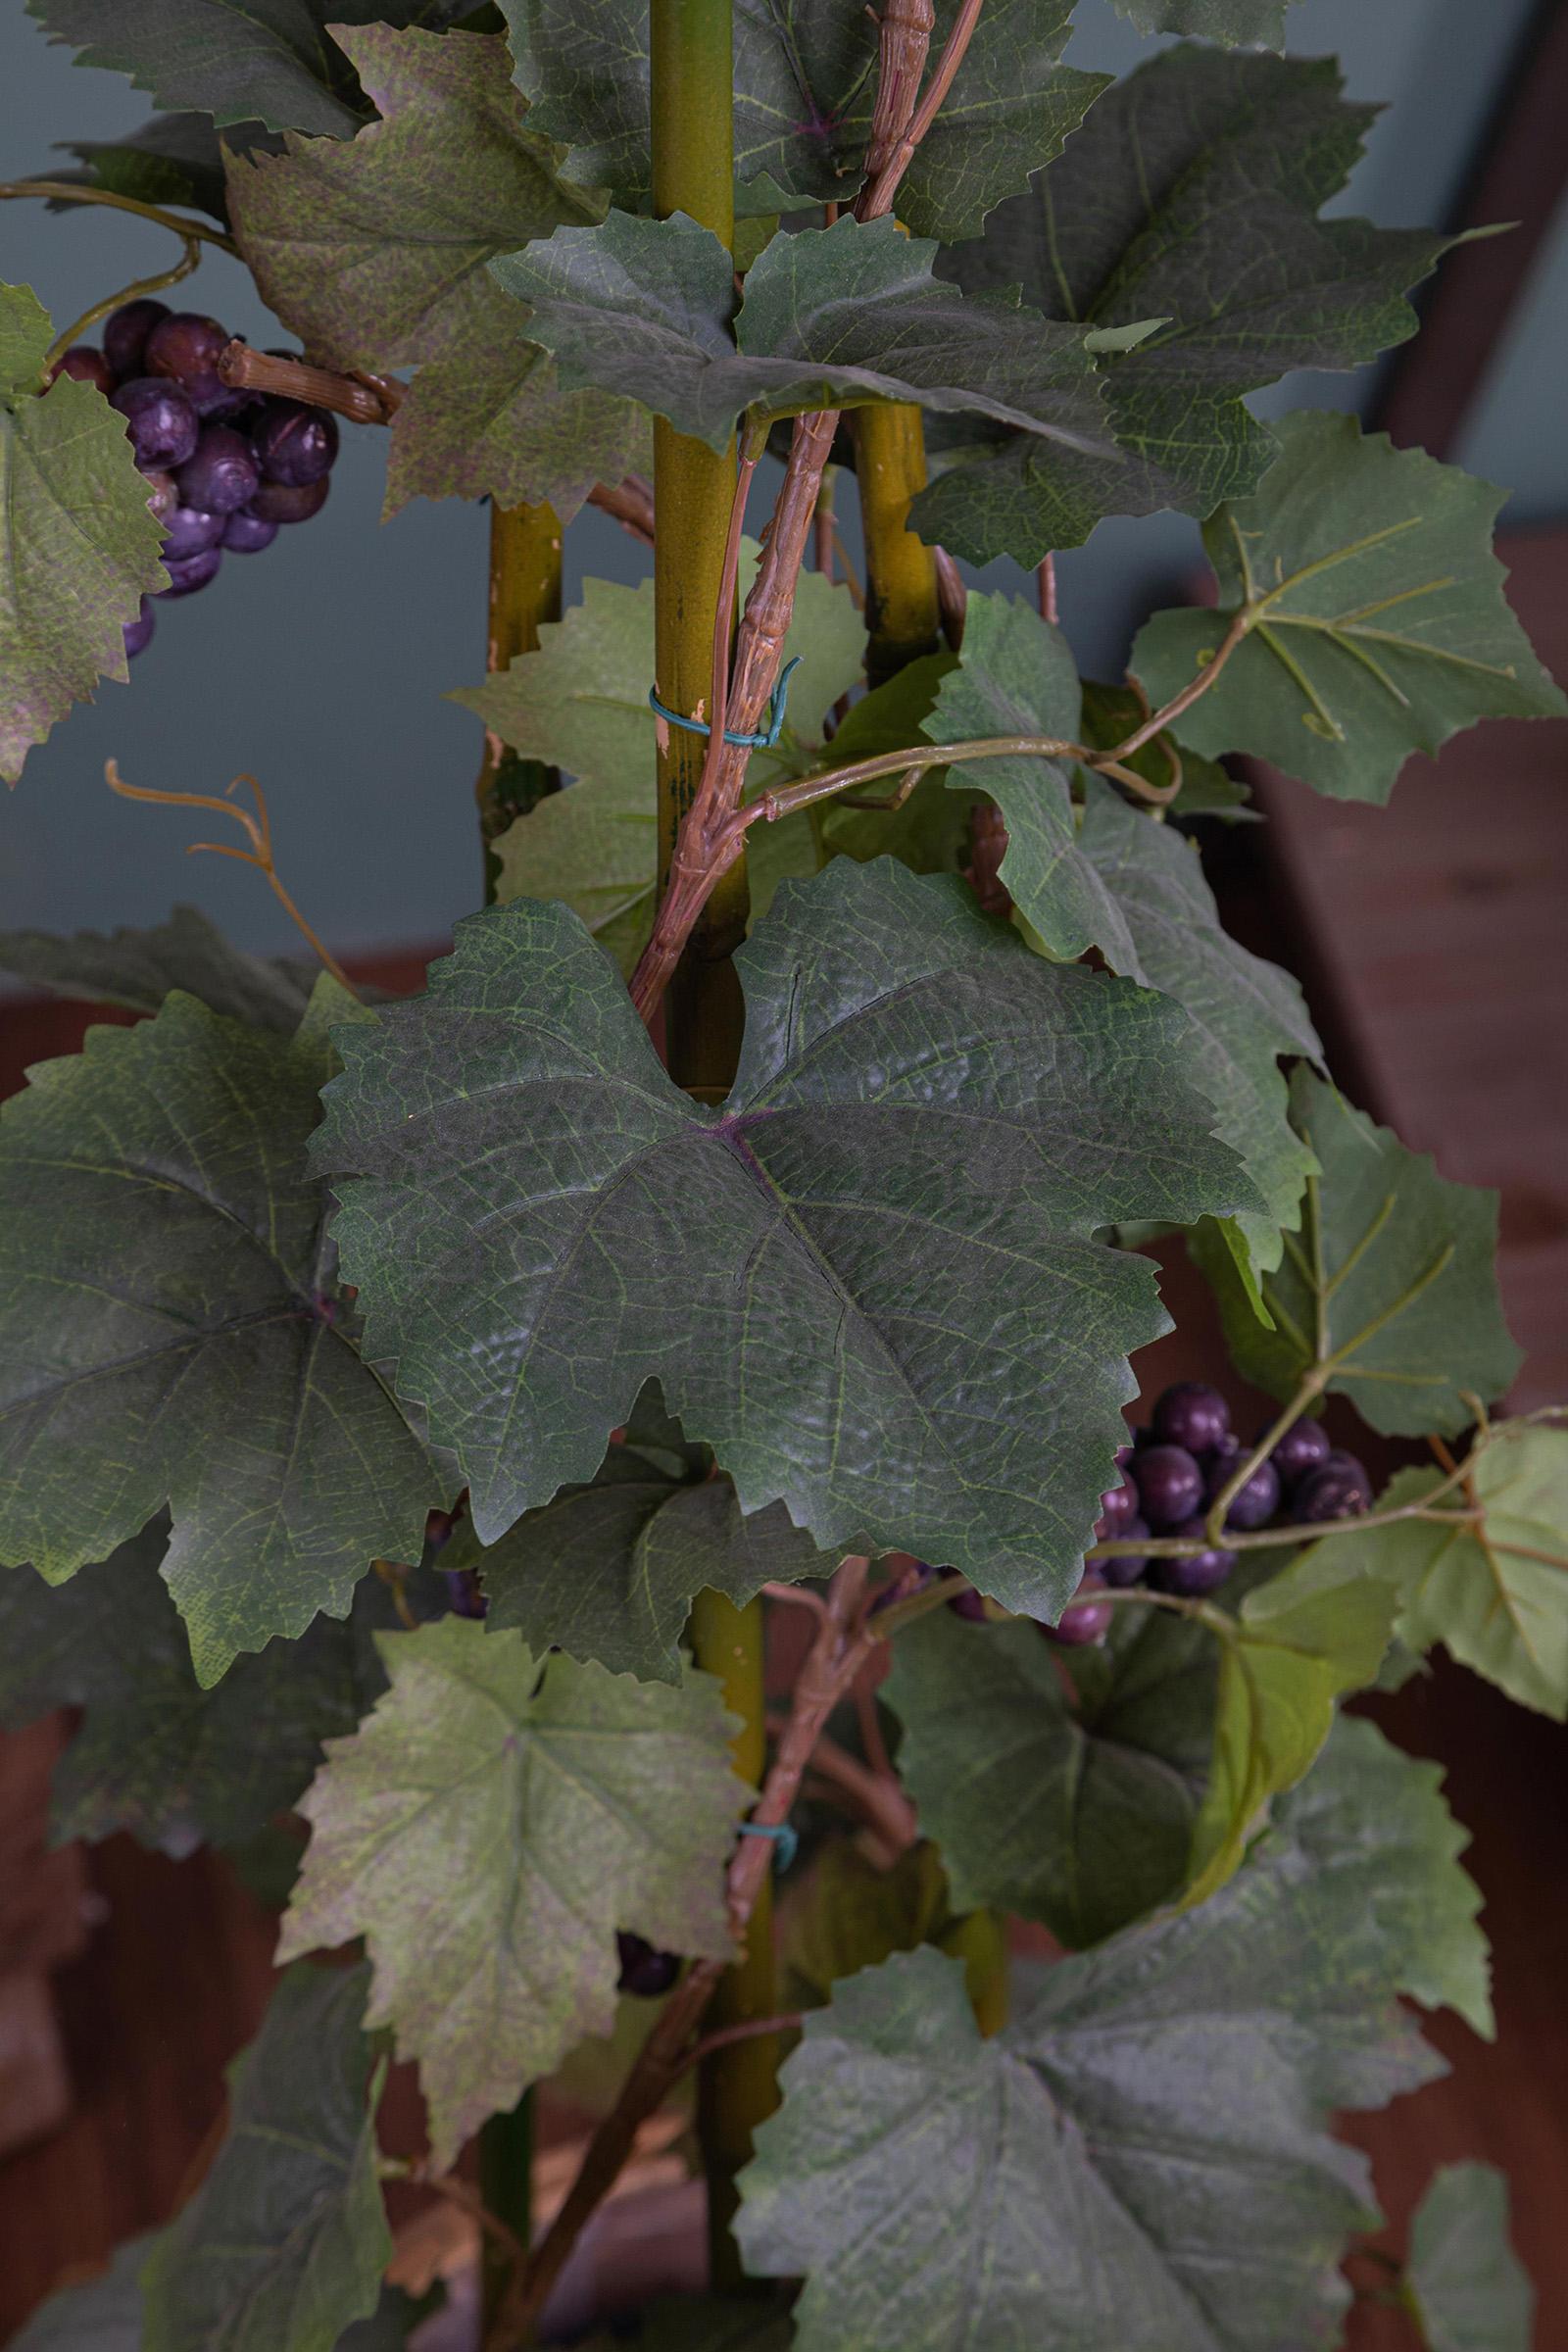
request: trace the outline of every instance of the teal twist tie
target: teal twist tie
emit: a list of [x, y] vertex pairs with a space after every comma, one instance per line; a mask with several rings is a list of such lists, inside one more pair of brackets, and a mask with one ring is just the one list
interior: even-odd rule
[[790, 1824], [764, 1825], [748, 1822], [740, 1824], [740, 1834], [771, 1839], [775, 1846], [774, 1860], [776, 1869], [781, 1872], [787, 1871], [796, 1857], [799, 1845], [798, 1834]]
[[[769, 749], [776, 747], [784, 727], [790, 677], [802, 658], [794, 657], [786, 663], [780, 673], [768, 705], [768, 723], [766, 731], [746, 733], [725, 729], [722, 741], [737, 748]], [[710, 725], [672, 710], [660, 700], [656, 688], [650, 688], [648, 698], [651, 708], [669, 724], [704, 737], [710, 736]]]

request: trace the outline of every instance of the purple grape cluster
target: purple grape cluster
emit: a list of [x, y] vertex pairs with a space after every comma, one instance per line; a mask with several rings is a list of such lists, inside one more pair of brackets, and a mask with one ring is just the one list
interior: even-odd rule
[[[164, 528], [163, 561], [170, 579], [160, 598], [180, 598], [211, 584], [227, 554], [257, 554], [271, 544], [280, 525], [307, 520], [322, 509], [338, 445], [338, 425], [330, 414], [290, 399], [260, 395], [224, 384], [217, 365], [230, 338], [219, 321], [195, 313], [176, 313], [153, 299], [124, 303], [105, 320], [102, 348], [75, 344], [65, 353], [56, 371], [98, 386], [122, 417], [138, 466], [150, 484], [149, 506]], [[155, 633], [153, 601], [144, 597], [138, 616], [123, 631], [127, 658], [140, 653]]]

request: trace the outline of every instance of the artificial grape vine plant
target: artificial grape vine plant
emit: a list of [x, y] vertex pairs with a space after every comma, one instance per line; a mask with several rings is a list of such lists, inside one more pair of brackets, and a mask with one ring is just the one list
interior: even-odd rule
[[[1252, 754], [1325, 794], [1381, 803], [1404, 760], [1482, 717], [1564, 710], [1503, 600], [1489, 487], [1329, 413], [1259, 423], [1243, 397], [1294, 368], [1351, 368], [1404, 337], [1445, 238], [1322, 217], [1367, 127], [1329, 63], [1281, 57], [1285, 0], [1116, 0], [1139, 26], [1190, 32], [1114, 85], [1063, 65], [1068, 0], [506, 0], [497, 8], [28, 0], [45, 30], [152, 94], [151, 123], [4, 196], [121, 206], [180, 239], [180, 259], [57, 333], [30, 290], [3, 291], [4, 772], [148, 637], [153, 612], [320, 508], [340, 427], [385, 435], [390, 511], [420, 495], [489, 500], [491, 631], [478, 808], [486, 896], [417, 998], [364, 1003], [324, 950], [305, 964], [243, 956], [191, 911], [153, 931], [2, 943], [24, 979], [147, 1015], [37, 1069], [0, 1120], [0, 1702], [9, 1721], [79, 1706], [54, 1797], [57, 1833], [271, 1856], [287, 1885], [272, 2006], [230, 2077], [227, 2135], [169, 2225], [44, 2307], [21, 2341], [298, 2352], [402, 2344], [424, 2321], [389, 2273], [383, 2181], [411, 2173], [480, 2220], [485, 2352], [542, 2341], [561, 2272], [659, 2109], [692, 2086], [712, 2291], [643, 2315], [645, 2345], [860, 2352], [1284, 2352], [1336, 2341], [1352, 2291], [1381, 2293], [1433, 2349], [1478, 2307], [1502, 2352], [1530, 2326], [1496, 2175], [1459, 2166], [1437, 2179], [1401, 2270], [1372, 2264], [1367, 2172], [1328, 2126], [1441, 2072], [1402, 1999], [1490, 2025], [1486, 1949], [1438, 1775], [1337, 1707], [1442, 1645], [1528, 1707], [1568, 1714], [1568, 1425], [1497, 1411], [1517, 1365], [1494, 1279], [1495, 1200], [1444, 1180], [1335, 1087], [1296, 983], [1224, 935], [1199, 853], [1247, 797], [1223, 758]], [[1111, 514], [1201, 516], [1214, 595], [1148, 620], [1121, 681], [1082, 681], [1057, 624], [1053, 558]], [[1164, 1329], [1148, 1228], [1179, 1228], [1217, 1291], [1235, 1370], [1276, 1403], [1248, 1438], [1211, 1388], [1184, 1384], [1131, 1434], [1132, 1357]], [[240, 255], [294, 346], [265, 353], [160, 300], [213, 243]], [[598, 2114], [564, 2203], [529, 2216], [529, 2101], [564, 2074]], [[649, 586], [593, 581], [563, 611], [562, 535], [589, 499], [653, 547]], [[1380, 1494], [1320, 1420], [1331, 1396], [1432, 1454]], [[417, 2062], [430, 2141], [418, 2165], [377, 2154], [375, 2108], [389, 2053]], [[114, 777], [122, 791], [219, 811], [290, 910], [265, 806]], [[1006, 555], [1037, 574], [1029, 597], [978, 593], [959, 568]], [[864, 593], [843, 551], [858, 500]]]

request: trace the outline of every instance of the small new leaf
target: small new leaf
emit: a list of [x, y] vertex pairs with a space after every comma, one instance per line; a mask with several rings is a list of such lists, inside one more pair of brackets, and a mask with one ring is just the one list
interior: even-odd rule
[[369, 2051], [363, 2029], [368, 1969], [326, 1970], [305, 1963], [280, 1980], [258, 2037], [230, 2067], [227, 2132], [199, 2189], [154, 2245], [143, 2273], [144, 2322], [140, 2352], [201, 2352], [219, 2342], [236, 2352], [334, 2352], [345, 2329], [374, 2313], [392, 2248], [377, 2177], [374, 2115], [380, 2078], [371, 2086]]
[[1492, 1400], [1507, 1390], [1520, 1360], [1503, 1319], [1495, 1276], [1497, 1195], [1439, 1178], [1433, 1163], [1348, 1105], [1335, 1088], [1298, 1066], [1291, 1082], [1291, 1121], [1318, 1163], [1319, 1175], [1309, 1177], [1300, 1234], [1287, 1236], [1284, 1258], [1261, 1286], [1273, 1329], [1260, 1324], [1225, 1246], [1206, 1230], [1196, 1237], [1196, 1254], [1218, 1294], [1228, 1346], [1243, 1375], [1282, 1398], [1293, 1396], [1303, 1378], [1315, 1372], [1323, 1389], [1349, 1394], [1365, 1421], [1386, 1435], [1459, 1435], [1474, 1418], [1471, 1396]]
[[1436, 752], [1452, 734], [1488, 716], [1557, 716], [1568, 703], [1542, 667], [1503, 595], [1504, 571], [1491, 551], [1491, 527], [1505, 494], [1415, 450], [1397, 451], [1385, 435], [1362, 435], [1355, 417], [1300, 412], [1278, 425], [1281, 453], [1251, 497], [1220, 509], [1204, 525], [1204, 542], [1218, 581], [1218, 612], [1189, 609], [1159, 612], [1139, 632], [1132, 664], [1155, 703], [1164, 704], [1192, 682], [1214, 657], [1227, 625], [1240, 618], [1246, 633], [1211, 685], [1172, 725], [1181, 741], [1207, 755], [1253, 753], [1330, 796], [1383, 804], [1409, 755]]
[[52, 336], [49, 318], [28, 288], [0, 285], [0, 509], [7, 516], [0, 562], [0, 778], [16, 784], [30, 747], [43, 741], [74, 701], [91, 700], [99, 677], [127, 678], [122, 628], [136, 617], [142, 596], [167, 580], [158, 557], [164, 533], [147, 506], [148, 484], [138, 471], [122, 421], [96, 387], [62, 376], [43, 391], [42, 371]]
[[1405, 2279], [1428, 2352], [1531, 2352], [1535, 2296], [1529, 2278], [1508, 2240], [1509, 2197], [1506, 2176], [1485, 2163], [1459, 2163], [1440, 2169], [1412, 2218]]
[[717, 1683], [697, 1675], [675, 1691], [557, 1655], [539, 1661], [516, 1636], [452, 1617], [380, 1642], [391, 1689], [353, 1737], [329, 1743], [327, 1761], [302, 1805], [314, 1831], [283, 1930], [282, 1957], [365, 1936], [374, 1974], [368, 2023], [394, 2028], [402, 2054], [418, 2058], [436, 2165], [445, 2169], [487, 2114], [509, 2108], [583, 2035], [606, 2034], [613, 2020], [617, 1928], [688, 1954], [723, 1957], [729, 1948], [723, 1879], [738, 1810], [751, 1794], [729, 1770], [730, 1730]]

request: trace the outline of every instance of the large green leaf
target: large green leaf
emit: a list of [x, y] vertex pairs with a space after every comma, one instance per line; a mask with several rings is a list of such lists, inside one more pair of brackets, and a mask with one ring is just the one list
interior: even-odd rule
[[1409, 1151], [1304, 1067], [1297, 1068], [1291, 1083], [1291, 1119], [1321, 1171], [1309, 1179], [1300, 1234], [1288, 1237], [1283, 1260], [1261, 1286], [1273, 1329], [1263, 1326], [1239, 1282], [1229, 1250], [1206, 1230], [1196, 1237], [1196, 1253], [1218, 1293], [1228, 1346], [1242, 1374], [1283, 1399], [1314, 1371], [1324, 1389], [1349, 1394], [1365, 1421], [1387, 1435], [1460, 1434], [1474, 1417], [1471, 1394], [1490, 1401], [1507, 1390], [1520, 1360], [1503, 1319], [1495, 1276], [1497, 1195], [1439, 1178], [1432, 1159]]
[[[1144, 463], [1152, 499], [1200, 514], [1253, 487], [1275, 452], [1272, 433], [1249, 415], [1240, 396], [1298, 368], [1350, 368], [1413, 333], [1417, 319], [1402, 291], [1429, 270], [1449, 240], [1428, 232], [1381, 229], [1361, 220], [1315, 218], [1354, 166], [1376, 108], [1345, 104], [1335, 63], [1174, 47], [1150, 60], [1096, 104], [1061, 155], [988, 220], [982, 240], [961, 246], [943, 268], [968, 289], [1022, 286], [1025, 301], [1054, 318], [1106, 329], [1159, 320], [1132, 349], [1103, 355], [1107, 406], [1118, 443]], [[962, 466], [921, 502], [919, 527], [944, 543], [969, 493], [971, 468]], [[1011, 450], [981, 466], [989, 498], [1008, 479], [1023, 514], [1032, 502], [1039, 457]]]
[[1132, 664], [1158, 705], [1185, 689], [1214, 656], [1227, 624], [1242, 613], [1247, 632], [1213, 683], [1172, 725], [1180, 739], [1205, 754], [1252, 752], [1331, 796], [1384, 803], [1407, 756], [1435, 752], [1454, 733], [1488, 716], [1560, 715], [1568, 703], [1542, 667], [1503, 595], [1504, 572], [1491, 551], [1491, 526], [1505, 493], [1381, 435], [1363, 435], [1352, 416], [1299, 412], [1277, 427], [1282, 451], [1253, 495], [1221, 510], [1204, 524], [1204, 542], [1218, 580], [1219, 612], [1188, 609], [1159, 612], [1139, 632]]
[[142, 596], [167, 580], [159, 560], [163, 534], [147, 504], [147, 483], [138, 471], [122, 422], [96, 387], [62, 376], [43, 392], [40, 377], [52, 335], [48, 317], [28, 288], [0, 284], [0, 509], [7, 518], [0, 558], [0, 778], [16, 783], [30, 746], [42, 742], [74, 701], [90, 700], [99, 677], [127, 677], [122, 631], [136, 616]]
[[283, 1930], [282, 1957], [364, 1935], [375, 1976], [369, 2022], [394, 2028], [402, 2054], [418, 2058], [436, 2162], [444, 2168], [488, 2113], [509, 2108], [583, 2035], [607, 2033], [614, 2016], [617, 1928], [685, 1953], [723, 1957], [730, 1949], [723, 1882], [738, 1810], [752, 1795], [730, 1771], [727, 1742], [733, 1727], [716, 1681], [697, 1675], [673, 1691], [558, 1654], [541, 1661], [515, 1636], [457, 1617], [380, 1641], [391, 1689], [353, 1737], [329, 1744], [327, 1761], [302, 1805], [314, 1830]]
[[286, 957], [261, 958], [235, 948], [196, 907], [176, 905], [167, 922], [149, 929], [122, 928], [110, 935], [82, 932], [67, 937], [29, 930], [0, 934], [0, 968], [50, 995], [153, 1013], [176, 988], [201, 1000], [212, 1011], [290, 1036], [298, 1027], [320, 970], [314, 960]]
[[56, 1838], [101, 1838], [122, 1828], [178, 1857], [203, 1840], [232, 1847], [258, 1833], [274, 1813], [293, 1806], [321, 1760], [321, 1741], [350, 1732], [386, 1686], [372, 1635], [397, 1623], [392, 1592], [375, 1576], [361, 1583], [348, 1625], [321, 1618], [296, 1642], [271, 1642], [257, 1656], [240, 1659], [215, 1687], [205, 1690], [194, 1680], [187, 1636], [159, 1574], [168, 1530], [157, 1522], [103, 1562], [53, 1588], [25, 1568], [0, 1574], [0, 1721], [16, 1726], [61, 1705], [82, 1710], [79, 1726], [55, 1772], [51, 1823]]
[[622, 1442], [612, 1444], [593, 1481], [564, 1488], [553, 1501], [530, 1513], [489, 1549], [476, 1544], [466, 1521], [442, 1555], [442, 1566], [477, 1569], [488, 1603], [486, 1622], [491, 1631], [515, 1628], [538, 1655], [556, 1645], [617, 1672], [674, 1684], [681, 1680], [680, 1642], [694, 1596], [710, 1587], [742, 1606], [767, 1584], [829, 1574], [841, 1555], [819, 1552], [780, 1504], [744, 1514], [729, 1480], [715, 1475], [708, 1448], [684, 1446], [678, 1428], [641, 1399]]
[[[742, 209], [777, 211], [779, 197], [851, 203], [860, 183], [877, 86], [878, 28], [875, 20], [835, 0], [739, 0], [735, 13], [734, 133], [736, 175], [754, 187]], [[1057, 150], [1105, 79], [1058, 65], [1069, 27], [1070, 0], [997, 0], [983, 11], [952, 91], [900, 184], [898, 215], [916, 234], [948, 239], [977, 234], [986, 212]], [[503, 0], [520, 86], [533, 101], [538, 128], [569, 149], [567, 167], [575, 178], [607, 187], [616, 203], [637, 209], [651, 192], [648, 0]], [[952, 0], [938, 0], [933, 60], [956, 13]]]
[[1205, 1907], [1128, 1930], [1089, 1955], [1058, 1963], [1001, 2035], [980, 2040], [956, 1964], [927, 1950], [895, 1958], [841, 1984], [783, 2070], [784, 2108], [759, 2130], [757, 2156], [744, 2174], [738, 2234], [751, 2271], [808, 2276], [796, 2313], [798, 2352], [851, 2352], [895, 2341], [907, 2352], [950, 2352], [955, 2344], [1050, 2344], [1063, 2352], [1292, 2352], [1324, 2341], [1348, 2293], [1335, 2269], [1345, 2235], [1367, 2218], [1365, 2162], [1328, 2135], [1330, 2109], [1376, 2105], [1441, 2071], [1396, 1997], [1428, 1986], [1427, 1939], [1474, 1933], [1474, 1890], [1452, 1860], [1453, 1833], [1431, 1767], [1407, 1762], [1359, 1722], [1348, 1724], [1251, 1865]]
[[380, 2077], [368, 2098], [371, 2063], [363, 2025], [369, 1970], [326, 1970], [305, 1963], [281, 1977], [258, 2037], [230, 2067], [227, 2133], [197, 2192], [154, 2245], [145, 2269], [142, 2352], [203, 2352], [220, 2343], [229, 2352], [333, 2352], [345, 2328], [374, 2313], [392, 2248], [377, 2175], [374, 2111]]
[[344, 367], [420, 368], [393, 425], [388, 511], [415, 495], [493, 496], [504, 504], [554, 502], [567, 514], [599, 478], [618, 478], [640, 455], [642, 426], [630, 406], [593, 391], [563, 392], [535, 345], [521, 339], [526, 318], [495, 288], [485, 265], [562, 223], [595, 219], [595, 204], [561, 178], [556, 150], [527, 127], [525, 106], [509, 79], [506, 45], [499, 37], [456, 32], [442, 37], [373, 25], [338, 35], [382, 117], [350, 140], [290, 138], [284, 156], [229, 160], [229, 204], [239, 242], [266, 301], [319, 360]]
[[60, 1582], [172, 1508], [172, 1535], [163, 1574], [186, 1622], [197, 1679], [213, 1684], [238, 1652], [304, 1630], [318, 1610], [341, 1617], [372, 1557], [417, 1558], [425, 1512], [451, 1493], [380, 1377], [362, 1356], [337, 1287], [322, 1187], [306, 1172], [303, 1144], [317, 1118], [318, 1090], [333, 1066], [323, 1020], [354, 1007], [326, 981], [294, 1039], [241, 1027], [178, 992], [139, 1027], [91, 1029], [81, 1054], [35, 1067], [28, 1088], [0, 1110], [0, 1557]]
[[749, 1512], [779, 1498], [823, 1548], [858, 1538], [957, 1564], [1008, 1604], [1053, 1614], [1071, 1593], [1132, 1388], [1124, 1354], [1162, 1327], [1150, 1266], [1091, 1238], [1117, 1219], [1245, 1203], [1251, 1192], [1188, 1078], [1192, 1033], [1176, 1008], [1120, 981], [1045, 962], [978, 910], [961, 881], [838, 858], [810, 884], [787, 883], [738, 957], [749, 1006], [736, 1088], [719, 1112], [699, 1106], [669, 1084], [611, 963], [564, 908], [521, 903], [466, 920], [425, 998], [343, 1038], [346, 1073], [329, 1094], [319, 1154], [344, 1203], [336, 1230], [373, 1340], [464, 1463], [479, 1537], [489, 1542], [565, 1482], [590, 1476], [646, 1379], [657, 1378], [689, 1438], [711, 1445]]
[[1185, 1879], [1213, 1739], [1216, 1665], [1214, 1638], [1200, 1627], [1156, 1611], [1121, 1609], [1103, 1649], [1054, 1650], [1032, 1624], [970, 1627], [940, 1611], [900, 1631], [883, 1695], [904, 1726], [898, 1767], [927, 1832], [940, 1845], [957, 1909], [989, 1905], [1044, 1922], [1071, 1948], [1095, 1943], [1178, 1892]]
[[1405, 2278], [1427, 2352], [1531, 2352], [1535, 2300], [1531, 2280], [1508, 2242], [1508, 2184], [1504, 2174], [1481, 2163], [1458, 2163], [1439, 2170], [1413, 2217]]

